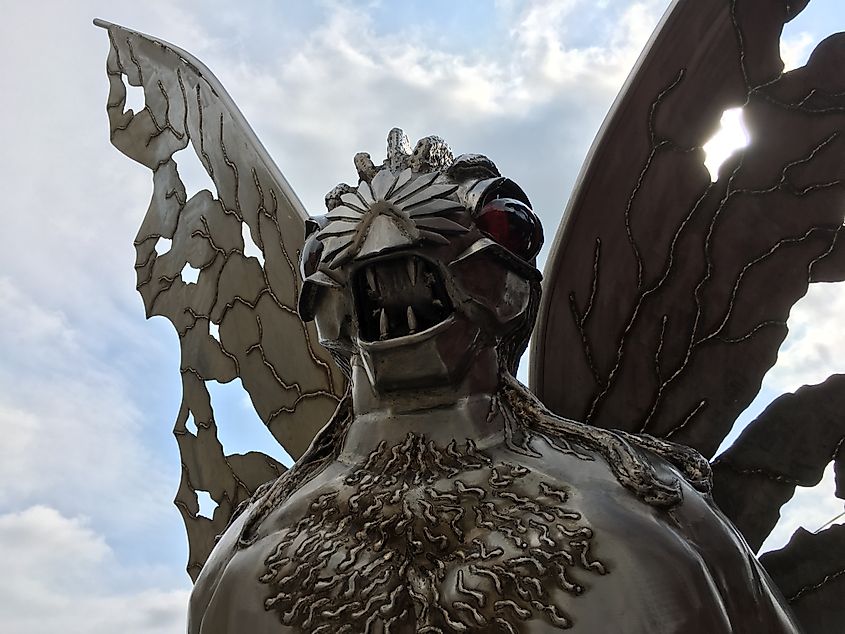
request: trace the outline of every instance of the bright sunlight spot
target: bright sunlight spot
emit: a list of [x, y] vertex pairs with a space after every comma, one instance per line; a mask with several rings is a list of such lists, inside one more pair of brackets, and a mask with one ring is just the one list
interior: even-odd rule
[[705, 165], [710, 173], [712, 182], [716, 182], [718, 178], [718, 172], [723, 163], [737, 150], [745, 147], [749, 144], [750, 138], [745, 128], [742, 116], [742, 108], [727, 109], [722, 115], [720, 128], [717, 132], [703, 147], [706, 154]]

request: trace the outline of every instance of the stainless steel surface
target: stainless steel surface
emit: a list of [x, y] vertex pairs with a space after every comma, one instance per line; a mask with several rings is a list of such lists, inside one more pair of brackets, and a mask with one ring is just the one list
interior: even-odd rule
[[322, 254], [317, 268], [338, 283], [320, 287], [310, 305], [325, 345], [345, 355], [351, 371], [351, 394], [295, 467], [258, 495], [224, 535], [199, 578], [191, 600], [191, 634], [249, 632], [550, 632], [554, 631], [704, 633], [797, 631], [770, 582], [735, 530], [709, 502], [709, 466], [696, 452], [656, 439], [615, 433], [554, 417], [511, 376], [516, 356], [525, 347], [539, 299], [538, 277], [528, 262], [513, 266], [515, 255], [493, 248], [474, 222], [483, 195], [469, 207], [460, 193], [472, 190], [450, 176], [449, 163], [419, 154], [423, 173], [407, 168], [397, 153], [408, 147], [393, 130], [389, 157], [380, 168], [367, 164], [356, 192], [344, 194], [303, 250]]
[[[345, 379], [326, 351], [317, 344], [316, 329], [297, 318], [296, 303], [300, 285], [297, 264], [307, 213], [220, 83], [198, 60], [175, 46], [99, 20], [108, 31], [111, 45], [107, 62], [109, 89], [107, 109], [112, 143], [126, 155], [153, 170], [153, 195], [135, 241], [137, 282], [148, 316], [162, 315], [172, 322], [179, 336], [183, 398], [174, 429], [184, 470], [175, 502], [186, 524], [190, 546], [188, 571], [194, 579], [238, 504], [249, 498], [260, 484], [279, 475], [285, 467], [262, 453], [226, 455], [217, 438], [217, 426], [206, 382], [227, 383], [239, 377], [266, 426], [291, 455], [298, 458], [335, 408], [345, 389]], [[179, 150], [195, 153], [214, 181], [217, 192], [202, 191], [188, 198], [180, 176]], [[140, 112], [125, 110], [126, 83], [144, 88], [146, 105]], [[217, 504], [213, 518], [200, 517], [196, 491], [207, 491]], [[199, 272], [195, 282], [182, 279], [188, 265]], [[158, 255], [156, 247], [161, 240], [173, 240], [169, 250]], [[246, 241], [254, 241], [258, 255], [247, 255]], [[188, 420], [192, 418], [197, 432], [189, 430]]]
[[[541, 233], [507, 205], [530, 205], [526, 194], [482, 155], [453, 156], [443, 139], [427, 136], [413, 148], [400, 129], [389, 132], [386, 160], [378, 166], [366, 152], [355, 155], [358, 185], [339, 184], [326, 197], [327, 215], [310, 219], [224, 90], [200, 62], [171, 45], [104, 22], [110, 36], [108, 113], [114, 146], [154, 171], [153, 198], [136, 242], [139, 289], [149, 314], [167, 315], [180, 335], [184, 400], [175, 428], [185, 469], [177, 501], [192, 543], [189, 571], [197, 580], [190, 607], [189, 633], [280, 632], [642, 632], [657, 633], [798, 632], [784, 601], [743, 540], [711, 500], [710, 466], [700, 454], [665, 438], [683, 439], [710, 454], [742, 399], [770, 357], [785, 315], [762, 321], [757, 312], [780, 283], [799, 290], [809, 281], [842, 280], [841, 166], [842, 84], [831, 69], [841, 67], [842, 35], [821, 45], [808, 70], [781, 76], [776, 47], [781, 25], [807, 4], [749, 0], [685, 0], [673, 5], [600, 136], [552, 255], [532, 373], [538, 388], [558, 411], [589, 403], [576, 417], [632, 431], [654, 430], [660, 437], [603, 429], [554, 415], [513, 378], [540, 306], [540, 276], [531, 260]], [[832, 449], [840, 461], [837, 420], [820, 404], [840, 381], [836, 377], [773, 408], [717, 467], [717, 492], [753, 539], [761, 539], [781, 497], [815, 474]], [[684, 339], [674, 331], [705, 323], [670, 311], [689, 307], [688, 294], [661, 296], [655, 320], [650, 300], [674, 274], [676, 242], [718, 239], [720, 214], [736, 201], [783, 194], [771, 201], [772, 214], [790, 215], [811, 200], [829, 205], [799, 240], [781, 234], [769, 251], [749, 263], [739, 248], [715, 256], [705, 249], [705, 282], [722, 280], [714, 270], [739, 266], [720, 327], [690, 348], [679, 371], [665, 375], [666, 359]], [[838, 614], [831, 600], [840, 554], [825, 562], [819, 553], [842, 537], [830, 530], [821, 536], [800, 535], [772, 564], [795, 606], [811, 606], [801, 619], [821, 634]], [[205, 381], [241, 378], [264, 422], [298, 461], [289, 472], [261, 454], [223, 455]], [[720, 181], [706, 185], [698, 148], [722, 109], [743, 94], [757, 124], [786, 116], [800, 128], [789, 144], [778, 138], [728, 165]], [[781, 414], [808, 403], [813, 409], [808, 467], [789, 452]], [[174, 153], [195, 150], [218, 190], [186, 198]], [[787, 244], [803, 250], [797, 285], [782, 276], [745, 283], [785, 252]], [[770, 350], [697, 363], [703, 343]], [[667, 273], [652, 290], [654, 255], [672, 234]], [[146, 107], [140, 112], [125, 111], [125, 82], [145, 87]], [[196, 490], [208, 490], [219, 506], [211, 523], [197, 516]], [[638, 308], [621, 336], [613, 319], [633, 293]], [[679, 190], [698, 184], [703, 193], [688, 215]], [[716, 307], [702, 282], [693, 294], [698, 312]], [[773, 167], [775, 186], [744, 181]], [[744, 499], [752, 499], [765, 517], [746, 517]], [[200, 271], [196, 283], [182, 281], [186, 264]], [[812, 562], [790, 577], [790, 568], [806, 554]], [[720, 200], [708, 222], [694, 214]], [[156, 242], [172, 238], [171, 251], [156, 254]], [[247, 257], [245, 239], [254, 241], [261, 255]], [[772, 444], [754, 439], [778, 429]], [[734, 334], [735, 320], [752, 325]], [[215, 535], [229, 524], [210, 556]], [[797, 161], [783, 158], [800, 145]], [[294, 254], [302, 253], [300, 282]]]
[[[845, 281], [845, 75], [845, 33], [834, 34], [818, 44], [805, 65], [784, 74], [780, 51], [783, 26], [809, 3], [760, 0], [700, 0], [675, 2], [649, 43], [604, 122], [583, 167], [546, 263], [543, 301], [531, 353], [530, 387], [554, 413], [598, 426], [652, 434], [688, 445], [712, 458], [744, 410], [757, 398], [763, 377], [777, 361], [791, 309], [813, 283]], [[845, 498], [841, 374], [775, 399], [714, 466], [714, 499], [756, 550], [763, 543], [798, 486], [816, 486], [831, 461], [840, 475], [836, 497]], [[828, 549], [829, 535], [804, 536], [789, 547], [794, 565], [771, 570], [809, 632], [841, 632], [845, 614], [842, 599], [845, 553]], [[714, 182], [704, 165], [704, 146], [718, 128], [724, 110], [740, 107], [751, 143], [726, 160]], [[827, 566], [814, 565], [820, 551], [831, 554]], [[844, 30], [842, 18], [828, 30]]]

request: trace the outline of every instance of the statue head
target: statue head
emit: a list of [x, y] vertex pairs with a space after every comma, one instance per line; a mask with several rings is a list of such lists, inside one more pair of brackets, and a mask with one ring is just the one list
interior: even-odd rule
[[303, 282], [299, 308], [302, 319], [315, 320], [321, 342], [348, 371], [352, 357], [357, 355], [373, 387], [380, 392], [447, 384], [460, 379], [482, 351], [495, 351], [499, 367], [512, 373], [529, 339], [539, 301], [540, 277], [534, 261], [543, 241], [542, 228], [523, 190], [514, 182], [501, 176], [492, 161], [482, 155], [464, 155], [454, 158], [446, 143], [436, 136], [420, 139], [413, 151], [401, 129], [389, 133], [387, 159], [377, 167], [365, 152], [354, 157], [360, 181], [356, 187], [341, 183], [326, 196], [327, 215], [309, 219], [301, 263]]

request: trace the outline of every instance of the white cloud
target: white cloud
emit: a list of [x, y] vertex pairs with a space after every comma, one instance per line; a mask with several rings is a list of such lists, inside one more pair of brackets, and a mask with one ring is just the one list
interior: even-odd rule
[[[239, 8], [230, 3], [153, 0], [145, 4], [92, 0], [17, 4], [0, 27], [0, 47], [8, 60], [3, 76], [16, 93], [3, 120], [4, 248], [0, 253], [0, 305], [3, 311], [0, 415], [0, 559], [5, 569], [0, 588], [4, 633], [62, 632], [153, 634], [182, 630], [187, 597], [182, 522], [170, 501], [178, 483], [179, 463], [170, 429], [178, 404], [178, 362], [174, 332], [163, 320], [144, 323], [141, 303], [134, 291], [132, 240], [150, 197], [150, 174], [108, 146], [105, 111], [107, 35], [89, 25], [95, 15], [159, 36], [200, 56], [224, 82], [309, 208], [320, 213], [323, 194], [339, 180], [353, 180], [352, 155], [366, 149], [379, 161], [388, 129], [398, 124], [412, 136], [442, 134], [457, 150], [486, 152], [527, 190], [545, 221], [549, 242], [582, 158], [603, 116], [668, 0], [629, 1], [498, 2], [500, 20], [459, 32], [460, 39], [447, 48], [415, 24], [386, 23], [337, 3]], [[836, 311], [820, 302], [806, 322], [802, 342], [772, 382], [794, 389], [796, 377], [845, 345], [834, 326]], [[298, 30], [296, 11], [308, 11], [311, 28]]]
[[73, 585], [86, 582], [90, 568], [104, 563], [112, 555], [103, 538], [92, 531], [83, 519], [75, 518], [66, 518], [54, 509], [39, 505], [17, 513], [0, 515], [0, 546], [4, 551], [4, 572], [9, 572], [0, 581], [7, 584], [11, 578], [20, 578], [32, 566], [46, 570], [54, 568], [57, 558], [67, 557], [69, 562], [73, 561], [75, 565], [65, 567]]
[[794, 391], [802, 385], [822, 383], [830, 374], [845, 372], [845, 364], [840, 353], [845, 349], [845, 331], [842, 327], [842, 316], [845, 312], [845, 283], [817, 283], [811, 284], [806, 295], [793, 306], [788, 322], [789, 333], [779, 352], [777, 363], [764, 378], [764, 385], [780, 392]]
[[[140, 437], [143, 419], [130, 393], [125, 372], [114, 360], [101, 358], [86, 348], [85, 341], [93, 335], [71, 325], [61, 310], [44, 308], [8, 279], [0, 278], [0, 300], [9, 327], [0, 330], [0, 347], [6, 351], [5, 364], [0, 370], [0, 382], [16, 388], [0, 393], [0, 425], [5, 439], [0, 446], [0, 508], [9, 508], [36, 501], [46, 501], [63, 509], [82, 508], [104, 521], [149, 524], [151, 518], [160, 513], [176, 484], [162, 474], [163, 464], [144, 447]], [[167, 473], [171, 478], [179, 471], [175, 464]], [[114, 517], [113, 509], [122, 507], [121, 515]]]
[[[845, 372], [841, 351], [845, 349], [845, 332], [841, 327], [841, 317], [845, 312], [845, 283], [818, 283], [810, 285], [807, 295], [793, 306], [788, 322], [789, 332], [779, 352], [777, 363], [764, 378], [760, 396], [749, 408], [756, 415], [772, 400], [783, 393], [793, 392], [803, 385], [821, 383], [832, 374]], [[779, 521], [761, 548], [761, 552], [778, 549], [784, 546], [799, 526], [812, 532], [843, 511], [844, 502], [835, 496], [835, 482], [832, 462], [826, 469], [820, 483], [813, 487], [797, 487], [794, 497], [781, 508]], [[722, 449], [736, 437], [753, 416], [744, 416], [723, 445]]]
[[[569, 190], [597, 128], [669, 0], [616, 4], [600, 9], [584, 1], [521, 3], [506, 7], [500, 24], [471, 25], [463, 35], [468, 42], [443, 50], [426, 38], [424, 32], [398, 20], [385, 26], [366, 13], [336, 6], [313, 31], [297, 35], [294, 49], [283, 40], [262, 43], [263, 60], [247, 64], [243, 55], [219, 54], [205, 60], [228, 89], [311, 213], [323, 213], [323, 195], [339, 181], [356, 179], [351, 160], [356, 151], [369, 151], [377, 161], [381, 160], [387, 131], [395, 125], [404, 128], [413, 141], [426, 134], [438, 134], [448, 140], [456, 152], [481, 152], [493, 157], [502, 171], [522, 183], [546, 225], [549, 245]], [[589, 42], [579, 25], [587, 20], [603, 29]], [[569, 15], [566, 8], [577, 4], [578, 12]]]
[[120, 592], [121, 576], [127, 574], [102, 536], [93, 531], [84, 519], [67, 517], [47, 506], [34, 506], [19, 512], [0, 515], [0, 559], [3, 563], [3, 573], [0, 577], [0, 612], [3, 616], [3, 631], [12, 634], [45, 634], [58, 631], [83, 634], [171, 634], [185, 629], [184, 607], [187, 601], [187, 589], [183, 586], [170, 589], [148, 588]]
[[[782, 507], [780, 519], [778, 523], [761, 547], [761, 553], [779, 549], [786, 545], [792, 535], [800, 526], [811, 532], [815, 532], [826, 525], [830, 521], [845, 510], [845, 501], [835, 497], [835, 476], [832, 462], [825, 470], [821, 481], [816, 487], [797, 487], [794, 497]], [[841, 517], [836, 523], [844, 523]]]
[[[535, 198], [556, 224], [568, 181], [574, 179], [580, 158], [573, 145], [583, 150], [638, 49], [631, 25], [622, 23], [605, 42], [585, 47], [569, 42], [566, 30], [545, 33], [541, 48], [525, 38], [527, 32], [493, 28], [502, 45], [481, 51], [462, 44], [443, 51], [413, 24], [394, 26], [336, 4], [320, 5], [316, 28], [285, 38], [269, 38], [251, 59], [257, 43], [244, 40], [253, 17], [220, 5], [212, 17], [190, 2], [151, 2], [144, 6], [89, 0], [72, 4], [51, 2], [47, 20], [42, 6], [20, 5], [0, 28], [3, 50], [18, 62], [9, 66], [8, 84], [19, 87], [13, 113], [5, 119], [0, 171], [7, 180], [0, 294], [4, 320], [0, 343], [5, 355], [0, 380], [8, 389], [0, 393], [0, 480], [0, 509], [4, 536], [34, 523], [66, 540], [54, 547], [37, 531], [1, 543], [19, 549], [14, 576], [29, 579], [39, 592], [17, 595], [14, 628], [31, 633], [61, 626], [64, 631], [159, 631], [154, 624], [141, 625], [155, 610], [183, 614], [185, 594], [161, 593], [161, 583], [140, 584], [124, 574], [125, 594], [113, 594], [114, 569], [181, 581], [185, 555], [180, 517], [170, 501], [178, 483], [179, 464], [170, 429], [179, 402], [175, 336], [164, 322], [144, 323], [141, 304], [134, 291], [132, 239], [149, 200], [150, 175], [108, 145], [105, 109], [107, 36], [89, 24], [95, 15], [159, 36], [191, 51], [207, 62], [235, 97], [301, 196], [319, 213], [323, 194], [339, 180], [355, 178], [351, 160], [355, 152], [369, 149], [379, 160], [388, 128], [400, 124], [413, 136], [440, 133], [460, 151], [485, 151], [537, 194]], [[513, 6], [514, 23], [540, 30], [551, 4]], [[79, 594], [71, 596], [50, 585], [62, 569], [77, 570]], [[525, 157], [538, 152], [550, 157], [540, 169], [525, 167]], [[136, 560], [147, 556], [166, 570], [140, 566]], [[556, 138], [552, 148], [535, 147]], [[595, 77], [612, 77], [596, 86]]]
[[808, 32], [801, 32], [795, 35], [782, 37], [780, 45], [781, 58], [784, 64], [784, 71], [790, 71], [803, 65], [806, 61], [811, 51], [811, 47], [817, 43], [816, 39]]

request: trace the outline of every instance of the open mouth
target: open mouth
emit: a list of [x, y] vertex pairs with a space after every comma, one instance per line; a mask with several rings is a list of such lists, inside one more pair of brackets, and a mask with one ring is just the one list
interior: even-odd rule
[[407, 255], [377, 261], [363, 266], [356, 271], [352, 278], [359, 324], [359, 336], [364, 342], [383, 341], [415, 334], [428, 329], [446, 320], [454, 311], [439, 270], [433, 264], [417, 256]]

